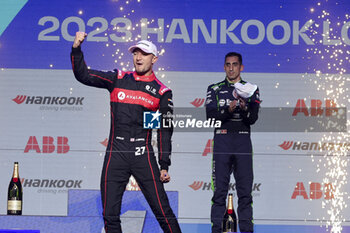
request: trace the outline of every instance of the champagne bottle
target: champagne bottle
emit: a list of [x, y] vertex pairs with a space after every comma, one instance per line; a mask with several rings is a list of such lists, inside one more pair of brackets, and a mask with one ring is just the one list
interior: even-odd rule
[[226, 211], [224, 216], [223, 223], [223, 231], [224, 233], [233, 232], [237, 232], [237, 219], [233, 206], [233, 195], [230, 193], [228, 197], [228, 203]]
[[22, 188], [21, 181], [20, 181], [18, 169], [18, 162], [15, 162], [14, 165], [13, 175], [8, 188], [8, 195], [7, 214], [10, 215], [21, 215], [22, 213], [22, 195], [23, 197]]

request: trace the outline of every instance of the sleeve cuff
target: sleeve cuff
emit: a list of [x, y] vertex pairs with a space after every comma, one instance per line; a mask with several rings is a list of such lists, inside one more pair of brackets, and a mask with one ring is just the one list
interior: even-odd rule
[[165, 163], [161, 163], [160, 166], [160, 170], [167, 170], [168, 171], [169, 170], [169, 166]]
[[74, 54], [83, 52], [81, 50], [81, 46], [80, 46], [76, 48], [72, 47], [72, 53]]

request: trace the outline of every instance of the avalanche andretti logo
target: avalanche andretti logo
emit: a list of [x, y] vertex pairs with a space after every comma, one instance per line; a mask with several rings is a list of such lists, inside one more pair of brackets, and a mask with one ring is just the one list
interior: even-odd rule
[[23, 95], [17, 95], [16, 98], [12, 99], [12, 100], [18, 104], [22, 104], [25, 100], [27, 96]]
[[111, 100], [111, 102], [116, 102], [140, 105], [154, 111], [159, 108], [159, 99], [141, 91], [130, 90], [118, 88], [115, 88], [111, 94], [110, 96]]
[[118, 95], [118, 99], [120, 100], [124, 100], [126, 96], [124, 92], [119, 92]]

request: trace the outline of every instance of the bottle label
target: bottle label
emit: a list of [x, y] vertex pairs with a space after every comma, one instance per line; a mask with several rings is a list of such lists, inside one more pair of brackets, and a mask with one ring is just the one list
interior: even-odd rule
[[8, 205], [7, 209], [10, 210], [17, 211], [22, 209], [22, 201], [18, 200], [8, 200]]

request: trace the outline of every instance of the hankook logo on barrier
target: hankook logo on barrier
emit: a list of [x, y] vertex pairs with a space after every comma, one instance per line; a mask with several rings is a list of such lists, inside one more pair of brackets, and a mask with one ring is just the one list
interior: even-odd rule
[[41, 110], [62, 111], [82, 111], [83, 109], [83, 101], [85, 97], [70, 97], [40, 96], [35, 96], [17, 95], [16, 97], [12, 99], [15, 103], [19, 104], [40, 105], [41, 105], [39, 109]]
[[204, 104], [205, 100], [204, 98], [196, 98], [191, 102], [190, 103], [197, 108], [202, 106]]
[[[197, 181], [193, 181], [193, 183], [189, 185], [187, 185], [195, 191], [207, 191], [212, 190], [212, 187], [211, 182]], [[263, 183], [254, 183], [253, 186], [252, 191], [255, 192], [254, 196], [259, 196], [261, 191], [260, 189], [262, 184]], [[229, 191], [236, 191], [236, 184], [234, 183], [229, 183]], [[258, 192], [260, 193], [257, 193]]]
[[291, 141], [284, 141], [283, 143], [278, 146], [285, 150], [290, 150], [288, 149], [295, 150], [304, 150], [323, 151], [330, 151], [334, 150], [337, 151], [344, 150], [348, 151], [350, 148], [350, 142], [305, 142], [295, 141], [297, 142]]
[[24, 188], [38, 188], [37, 191], [39, 193], [61, 194], [65, 194], [68, 193], [68, 189], [82, 189], [82, 184], [83, 180], [75, 180], [69, 179], [71, 180], [59, 179], [31, 179], [23, 178], [22, 177], [21, 182]]

